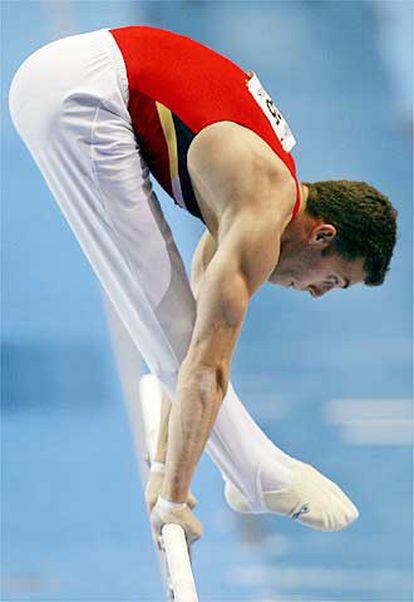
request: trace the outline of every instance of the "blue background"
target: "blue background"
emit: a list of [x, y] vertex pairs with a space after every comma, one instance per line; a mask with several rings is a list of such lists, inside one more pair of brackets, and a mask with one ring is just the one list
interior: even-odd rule
[[[274, 441], [292, 455], [312, 463], [344, 488], [360, 509], [360, 520], [347, 530], [336, 534], [317, 533], [278, 516], [238, 516], [225, 506], [220, 476], [207, 458], [201, 460], [193, 487], [201, 502], [197, 511], [207, 533], [195, 547], [194, 568], [202, 600], [411, 601], [412, 531], [412, 450], [409, 443], [410, 403], [403, 403], [403, 419], [394, 408], [412, 396], [412, 7], [410, 3], [332, 2], [18, 2], [2, 2], [3, 65], [2, 220], [3, 235], [2, 276], [2, 488], [3, 600], [84, 601], [162, 600], [162, 592], [134, 458], [133, 447], [111, 348], [99, 285], [23, 144], [12, 127], [7, 108], [7, 93], [13, 73], [30, 52], [51, 40], [75, 33], [129, 24], [151, 24], [184, 33], [231, 57], [245, 69], [254, 69], [286, 117], [298, 141], [294, 153], [302, 181], [344, 178], [369, 181], [390, 197], [399, 211], [399, 240], [389, 277], [381, 288], [356, 287], [315, 300], [304, 294], [268, 286], [254, 298], [233, 363], [233, 383], [251, 412]], [[187, 265], [202, 226], [179, 210], [156, 188]], [[343, 404], [350, 426], [331, 417], [334, 400], [362, 400]], [[358, 432], [364, 400], [373, 400], [374, 408]], [[375, 418], [383, 416], [379, 431]]]

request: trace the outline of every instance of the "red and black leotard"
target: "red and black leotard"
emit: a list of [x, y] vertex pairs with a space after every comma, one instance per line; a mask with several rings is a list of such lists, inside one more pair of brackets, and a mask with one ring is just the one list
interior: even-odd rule
[[208, 125], [221, 121], [232, 121], [250, 129], [260, 136], [286, 164], [296, 182], [297, 188], [297, 197], [292, 219], [299, 209], [300, 197], [294, 161], [290, 153], [286, 152], [264, 113], [249, 91], [247, 85], [249, 75], [227, 58], [191, 39], [168, 31], [146, 26], [129, 26], [110, 30], [123, 56], [126, 67], [129, 86], [129, 111], [142, 155], [155, 178], [175, 202], [202, 220], [187, 168], [187, 151], [195, 135]]

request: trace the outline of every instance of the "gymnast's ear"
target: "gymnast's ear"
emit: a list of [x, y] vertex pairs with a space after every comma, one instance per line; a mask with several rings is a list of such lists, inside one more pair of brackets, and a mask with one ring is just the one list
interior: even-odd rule
[[320, 249], [324, 249], [330, 245], [334, 239], [337, 233], [336, 227], [331, 224], [319, 223], [314, 226], [311, 231], [308, 238], [308, 244], [311, 246], [319, 247]]

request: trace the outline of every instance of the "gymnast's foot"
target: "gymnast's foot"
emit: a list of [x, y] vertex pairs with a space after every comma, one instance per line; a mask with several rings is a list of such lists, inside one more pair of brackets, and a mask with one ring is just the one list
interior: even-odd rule
[[[272, 490], [262, 491], [262, 498], [265, 511], [289, 517], [311, 528], [322, 531], [338, 531], [344, 529], [356, 520], [359, 515], [357, 508], [339, 487], [309, 464], [294, 459], [294, 463], [291, 467], [292, 473], [292, 481], [290, 485]], [[247, 499], [232, 483], [228, 481], [225, 488], [225, 497], [230, 506], [239, 512], [249, 513], [255, 512]]]

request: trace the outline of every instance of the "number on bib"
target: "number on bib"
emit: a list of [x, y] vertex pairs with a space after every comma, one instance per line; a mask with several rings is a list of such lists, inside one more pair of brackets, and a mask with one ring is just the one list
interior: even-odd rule
[[288, 124], [279, 110], [261, 84], [258, 78], [254, 72], [249, 72], [253, 74], [247, 84], [248, 89], [251, 94], [264, 113], [272, 127], [283, 148], [286, 152], [290, 152], [296, 142]]

